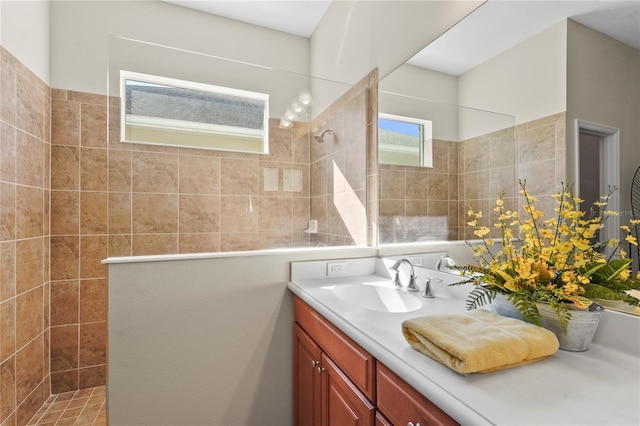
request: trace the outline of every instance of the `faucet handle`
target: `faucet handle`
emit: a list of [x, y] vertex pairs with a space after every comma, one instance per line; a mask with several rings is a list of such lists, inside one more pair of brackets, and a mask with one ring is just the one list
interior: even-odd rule
[[416, 282], [416, 278], [415, 275], [411, 275], [409, 283], [407, 286], [407, 291], [414, 292], [418, 292], [419, 290], [419, 288]]
[[442, 280], [438, 278], [428, 277], [426, 280], [425, 284], [425, 288], [422, 294], [422, 297], [429, 298], [434, 298], [435, 296], [433, 293], [431, 286], [431, 282], [442, 282]]

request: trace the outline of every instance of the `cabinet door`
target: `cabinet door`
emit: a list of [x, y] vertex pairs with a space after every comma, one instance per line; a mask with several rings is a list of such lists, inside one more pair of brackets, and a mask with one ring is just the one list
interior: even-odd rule
[[295, 426], [321, 426], [321, 405], [321, 351], [319, 346], [308, 336], [306, 332], [296, 324], [294, 324], [294, 339], [293, 343], [294, 349], [294, 421]]
[[402, 426], [411, 424], [425, 426], [453, 426], [458, 424], [429, 400], [423, 396], [385, 366], [378, 361], [377, 368], [377, 407], [392, 424]]
[[312, 308], [296, 296], [294, 302], [294, 311], [296, 321], [335, 363], [344, 374], [371, 400], [375, 400], [375, 360], [372, 355], [367, 352]]
[[322, 353], [322, 368], [324, 369], [322, 375], [322, 426], [374, 426], [375, 422], [375, 406], [357, 388], [337, 367], [326, 355]]

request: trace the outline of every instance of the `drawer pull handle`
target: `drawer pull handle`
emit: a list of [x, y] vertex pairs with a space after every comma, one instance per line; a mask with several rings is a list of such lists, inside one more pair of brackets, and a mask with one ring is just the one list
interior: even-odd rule
[[407, 426], [421, 426], [421, 424], [419, 422], [414, 424], [414, 423], [410, 421], [410, 422], [407, 423]]
[[317, 372], [318, 374], [322, 374], [325, 370], [326, 372], [326, 369], [322, 367], [318, 366], [317, 368]]
[[312, 367], [315, 367], [319, 365], [321, 363], [318, 361], [313, 360], [312, 363]]

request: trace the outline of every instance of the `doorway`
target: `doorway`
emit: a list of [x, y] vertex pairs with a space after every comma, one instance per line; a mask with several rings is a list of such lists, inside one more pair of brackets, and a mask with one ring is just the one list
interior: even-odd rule
[[[576, 145], [576, 157], [575, 195], [585, 200], [582, 204], [583, 208], [588, 210], [600, 197], [608, 194], [613, 187], [618, 189], [611, 194], [606, 210], [620, 211], [620, 156], [619, 129], [608, 126], [576, 119], [575, 124]], [[616, 216], [609, 216], [599, 237], [601, 241], [607, 241], [613, 238], [619, 238], [620, 217]], [[611, 248], [606, 247], [604, 254], [609, 256]]]

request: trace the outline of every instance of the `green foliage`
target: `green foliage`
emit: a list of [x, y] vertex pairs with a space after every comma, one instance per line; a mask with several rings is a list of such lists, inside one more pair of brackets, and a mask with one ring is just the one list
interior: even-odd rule
[[466, 302], [466, 306], [467, 310], [477, 309], [482, 306], [490, 304], [496, 295], [496, 291], [487, 288], [483, 286], [477, 286], [471, 291], [467, 297]]
[[615, 281], [620, 275], [624, 270], [628, 269], [632, 259], [626, 258], [617, 259], [611, 260], [605, 264], [595, 272], [592, 276], [592, 281], [601, 283], [605, 283]]
[[[631, 277], [624, 280], [620, 279], [621, 273], [629, 268], [632, 259], [624, 258], [610, 260], [605, 264], [601, 264], [600, 268], [594, 268], [595, 270], [590, 276], [590, 283], [584, 286], [585, 291], [584, 296], [590, 299], [596, 298], [610, 300], [621, 300], [631, 305], [636, 306], [640, 306], [640, 300], [628, 294], [628, 290], [640, 288], [640, 280]], [[585, 269], [594, 265], [587, 265]]]
[[640, 300], [634, 297], [627, 294], [623, 291], [618, 291], [598, 284], [590, 283], [585, 286], [585, 293], [586, 297], [591, 298], [603, 299], [608, 300], [621, 300], [631, 305], [636, 306], [640, 306]]
[[536, 325], [541, 326], [542, 322], [541, 314], [539, 312], [536, 304], [536, 300], [531, 293], [512, 293], [508, 295], [508, 299], [512, 302], [515, 308], [522, 314], [525, 321]]
[[571, 318], [571, 312], [569, 308], [567, 303], [559, 302], [554, 300], [549, 302], [550, 306], [554, 311], [561, 324], [562, 331], [566, 334], [568, 325]]

